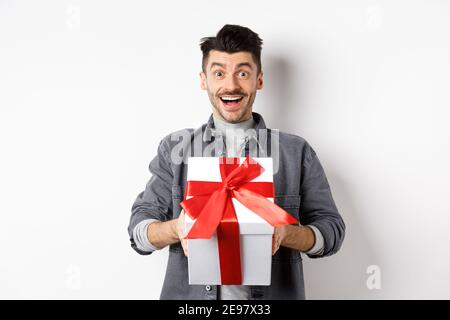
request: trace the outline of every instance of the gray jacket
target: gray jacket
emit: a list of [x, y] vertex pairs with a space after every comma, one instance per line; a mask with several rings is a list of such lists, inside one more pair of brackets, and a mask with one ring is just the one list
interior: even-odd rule
[[[341, 247], [345, 234], [345, 224], [335, 205], [325, 173], [315, 152], [305, 139], [298, 136], [266, 128], [263, 118], [257, 113], [253, 113], [256, 135], [248, 141], [243, 155], [249, 154], [249, 143], [257, 144], [255, 157], [271, 156], [274, 160], [275, 203], [299, 220], [302, 225], [313, 225], [319, 229], [324, 239], [324, 248], [321, 255], [310, 255], [311, 258], [328, 256], [337, 252]], [[133, 229], [140, 222], [147, 219], [154, 219], [165, 221], [177, 218], [181, 210], [180, 203], [183, 199], [187, 170], [187, 157], [192, 156], [222, 156], [226, 154], [224, 139], [216, 139], [214, 132], [214, 122], [211, 114], [207, 123], [196, 129], [185, 129], [170, 134], [160, 141], [157, 154], [148, 167], [152, 175], [144, 191], [138, 195], [132, 207], [132, 212], [128, 229], [132, 248], [144, 256], [151, 253], [140, 251], [137, 247], [133, 238]], [[254, 300], [263, 299], [305, 299], [305, 295], [302, 262], [302, 256], [299, 251], [281, 246], [278, 251], [272, 258], [272, 277], [270, 286], [251, 286], [250, 298]], [[170, 245], [168, 263], [160, 299], [181, 299], [212, 300], [217, 299], [220, 286], [208, 285], [189, 285], [187, 260], [180, 243]]]

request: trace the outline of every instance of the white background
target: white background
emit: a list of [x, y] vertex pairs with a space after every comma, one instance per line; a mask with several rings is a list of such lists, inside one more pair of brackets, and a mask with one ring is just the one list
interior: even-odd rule
[[[347, 225], [347, 235], [341, 251], [333, 257], [315, 260], [304, 259], [307, 298], [367, 299], [450, 298], [450, 196], [449, 108], [450, 52], [450, 3], [446, 1], [167, 1], [0, 1], [0, 298], [131, 298], [158, 299], [162, 284], [168, 251], [163, 250], [150, 256], [140, 256], [131, 249], [126, 230], [133, 201], [149, 179], [148, 164], [155, 154], [159, 140], [168, 133], [186, 127], [198, 127], [207, 120], [211, 108], [205, 91], [200, 90], [198, 75], [201, 66], [200, 37], [214, 35], [225, 23], [240, 24], [255, 30], [264, 40], [262, 59], [266, 87], [257, 95], [254, 110], [262, 114], [269, 126], [302, 136], [314, 147], [326, 171], [336, 203]], [[378, 266], [381, 288], [370, 290], [367, 284], [368, 266]]]

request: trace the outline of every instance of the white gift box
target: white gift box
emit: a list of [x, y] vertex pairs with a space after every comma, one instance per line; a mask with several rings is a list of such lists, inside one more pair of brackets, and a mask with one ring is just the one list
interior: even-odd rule
[[[240, 235], [241, 266], [242, 274], [242, 285], [270, 285], [271, 279], [272, 244], [272, 235], [275, 228], [257, 214], [247, 208], [234, 198], [232, 199], [239, 225]], [[188, 239], [188, 262], [189, 284], [196, 285], [206, 284], [215, 285], [221, 285], [219, 254], [216, 231], [210, 239]], [[214, 157], [190, 157], [188, 163], [187, 180], [221, 182], [220, 167], [220, 158]], [[250, 182], [273, 182], [273, 169], [272, 158], [252, 158], [264, 168], [263, 172]], [[188, 232], [195, 221], [185, 214], [185, 227]], [[273, 203], [274, 198], [266, 198]], [[240, 158], [241, 164], [246, 158]]]

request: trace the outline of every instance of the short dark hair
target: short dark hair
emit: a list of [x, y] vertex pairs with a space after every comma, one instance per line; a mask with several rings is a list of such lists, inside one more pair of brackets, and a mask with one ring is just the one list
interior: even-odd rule
[[242, 51], [250, 52], [257, 66], [258, 75], [262, 68], [261, 61], [262, 39], [254, 32], [248, 28], [238, 25], [231, 25], [227, 24], [217, 33], [216, 37], [203, 37], [200, 42], [200, 47], [203, 54], [202, 63], [202, 69], [205, 73], [210, 50], [215, 50], [230, 53], [234, 53]]

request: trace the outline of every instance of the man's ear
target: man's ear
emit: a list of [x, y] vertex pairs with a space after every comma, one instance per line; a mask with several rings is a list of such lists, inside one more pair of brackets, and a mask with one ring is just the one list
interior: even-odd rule
[[263, 72], [261, 71], [258, 76], [257, 79], [257, 90], [258, 90], [262, 89], [264, 85]]
[[207, 89], [206, 82], [206, 76], [204, 72], [203, 71], [198, 75], [200, 75], [200, 79], [201, 89], [205, 90]]

